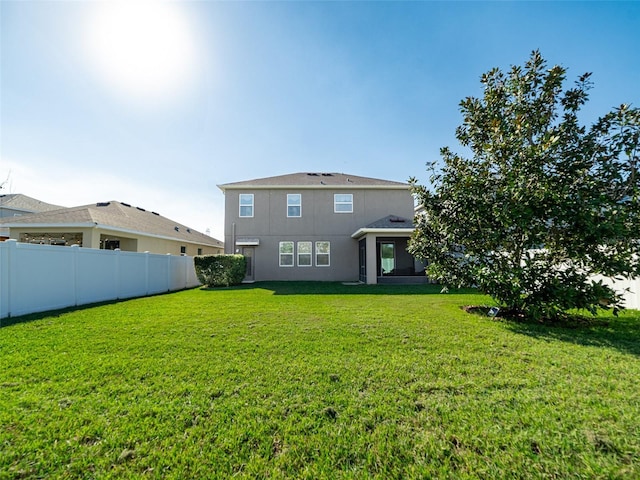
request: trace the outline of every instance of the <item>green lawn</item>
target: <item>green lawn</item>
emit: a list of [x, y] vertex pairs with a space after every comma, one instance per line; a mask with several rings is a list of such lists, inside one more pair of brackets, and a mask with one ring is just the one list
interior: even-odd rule
[[437, 287], [375, 287], [309, 283], [260, 283], [238, 288], [188, 291], [6, 321], [0, 329], [0, 478], [328, 478], [640, 478], [640, 312], [627, 312], [603, 325], [573, 329], [496, 321], [460, 310], [464, 304], [490, 304], [490, 300], [473, 292], [438, 294]]

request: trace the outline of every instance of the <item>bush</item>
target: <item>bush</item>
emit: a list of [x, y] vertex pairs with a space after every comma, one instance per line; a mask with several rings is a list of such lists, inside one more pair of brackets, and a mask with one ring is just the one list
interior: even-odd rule
[[221, 254], [217, 255], [206, 255], [193, 257], [197, 276], [201, 283], [208, 287], [227, 286], [240, 284], [245, 276], [246, 266], [246, 260], [244, 256], [240, 255], [228, 255]]

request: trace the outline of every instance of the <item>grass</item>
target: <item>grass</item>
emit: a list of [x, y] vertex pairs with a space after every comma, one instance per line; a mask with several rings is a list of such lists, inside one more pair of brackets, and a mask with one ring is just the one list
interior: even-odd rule
[[461, 306], [491, 302], [471, 291], [441, 295], [433, 286], [351, 286], [311, 283], [260, 283], [252, 286], [211, 290], [198, 289], [56, 313], [34, 315], [3, 322], [0, 339], [0, 478], [356, 478], [640, 478], [640, 312], [631, 312], [590, 327], [568, 329], [497, 321], [462, 311]]

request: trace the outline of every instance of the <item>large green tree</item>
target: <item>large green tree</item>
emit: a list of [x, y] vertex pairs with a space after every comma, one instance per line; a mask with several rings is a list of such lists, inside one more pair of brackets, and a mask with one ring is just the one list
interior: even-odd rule
[[467, 153], [463, 155], [441, 148], [442, 161], [431, 164], [430, 186], [422, 186], [412, 179], [413, 190], [424, 209], [410, 243], [410, 252], [428, 261], [427, 273], [431, 277], [451, 286], [475, 286], [512, 311], [538, 319], [555, 317], [573, 309], [585, 309], [594, 314], [601, 307], [617, 310], [622, 307], [621, 299], [613, 290], [594, 279], [594, 275], [629, 278], [640, 274], [639, 248], [640, 230], [640, 183], [639, 162], [640, 110], [623, 105], [606, 114], [588, 128], [579, 122], [578, 113], [588, 99], [590, 73], [580, 76], [573, 87], [565, 89], [566, 69], [560, 66], [549, 67], [539, 52], [534, 50], [524, 66], [512, 66], [508, 72], [493, 69], [481, 77], [483, 98], [467, 97], [460, 105], [464, 123], [456, 129], [456, 137]]

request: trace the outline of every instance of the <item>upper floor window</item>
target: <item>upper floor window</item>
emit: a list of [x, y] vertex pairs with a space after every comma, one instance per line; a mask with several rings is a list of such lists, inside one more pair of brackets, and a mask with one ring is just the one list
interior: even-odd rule
[[254, 194], [239, 194], [239, 217], [254, 217]]
[[287, 217], [301, 217], [301, 194], [287, 194]]
[[353, 194], [334, 194], [334, 213], [353, 213]]

